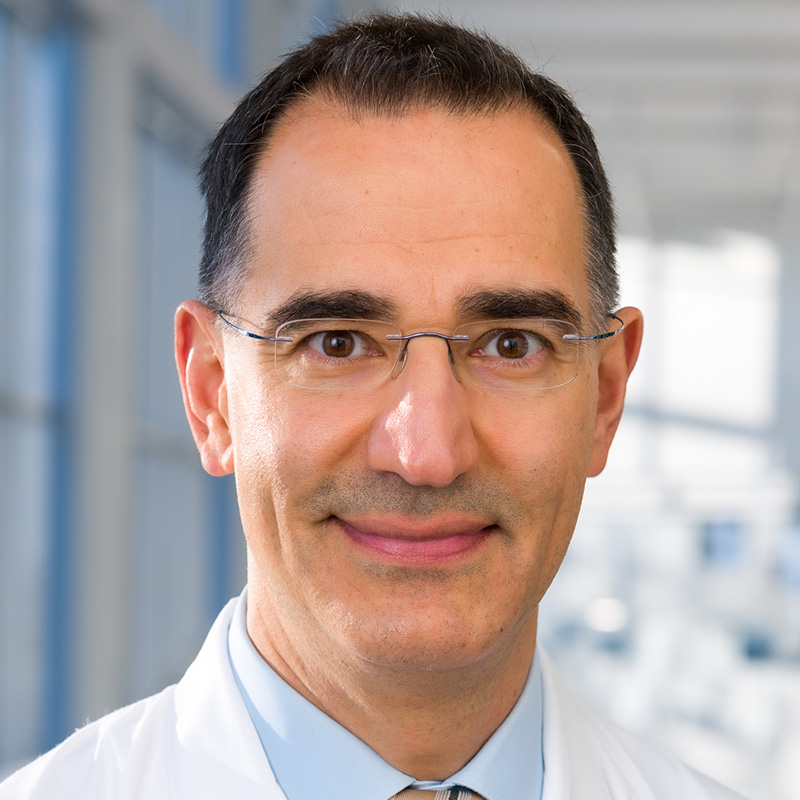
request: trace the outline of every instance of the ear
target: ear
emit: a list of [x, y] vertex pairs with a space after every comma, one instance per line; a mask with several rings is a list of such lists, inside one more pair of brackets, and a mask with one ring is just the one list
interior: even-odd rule
[[221, 476], [233, 472], [233, 453], [228, 418], [224, 362], [213, 310], [197, 301], [186, 301], [178, 307], [175, 318], [175, 353], [185, 409], [189, 424], [205, 470], [212, 475]]
[[598, 402], [595, 420], [594, 437], [588, 472], [589, 477], [596, 477], [605, 467], [610, 446], [620, 421], [623, 409], [627, 382], [638, 357], [643, 333], [643, 320], [641, 312], [636, 308], [627, 307], [615, 313], [625, 322], [625, 328], [621, 333], [608, 340], [598, 365]]

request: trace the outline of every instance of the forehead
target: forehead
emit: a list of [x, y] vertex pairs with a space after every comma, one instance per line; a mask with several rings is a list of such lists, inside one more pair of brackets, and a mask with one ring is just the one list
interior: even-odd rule
[[588, 315], [589, 292], [586, 279], [583, 213], [578, 178], [562, 143], [548, 125], [528, 111], [512, 110], [488, 116], [460, 116], [434, 109], [420, 109], [396, 118], [366, 116], [356, 120], [336, 105], [310, 98], [297, 106], [280, 122], [255, 171], [249, 202], [250, 258], [241, 303], [256, 319], [300, 292], [364, 291], [386, 298], [405, 318], [436, 316], [444, 324], [453, 318], [463, 297], [483, 291], [546, 290], [561, 293]]

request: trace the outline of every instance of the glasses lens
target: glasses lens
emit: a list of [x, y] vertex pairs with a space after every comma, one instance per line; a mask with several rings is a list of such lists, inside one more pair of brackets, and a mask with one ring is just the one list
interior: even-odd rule
[[292, 321], [278, 327], [275, 337], [281, 340], [275, 343], [275, 361], [276, 375], [286, 383], [303, 388], [344, 389], [363, 387], [378, 384], [391, 374], [401, 343], [386, 340], [387, 335], [399, 335], [401, 330], [392, 324], [380, 321], [341, 319], [329, 319], [311, 319]]
[[576, 342], [565, 340], [564, 335], [577, 335], [576, 327], [564, 321], [534, 318], [530, 319], [496, 320], [465, 324], [456, 329], [455, 335], [469, 335], [469, 340], [453, 348], [460, 374], [476, 385], [492, 389], [511, 390], [524, 390], [554, 388], [571, 382], [577, 375], [579, 349]]

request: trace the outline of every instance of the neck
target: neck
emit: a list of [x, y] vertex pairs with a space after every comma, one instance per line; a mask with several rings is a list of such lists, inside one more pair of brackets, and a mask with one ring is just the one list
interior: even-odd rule
[[395, 768], [419, 780], [444, 780], [459, 770], [475, 755], [508, 715], [523, 690], [534, 655], [536, 630], [536, 613], [517, 635], [508, 638], [491, 653], [472, 663], [444, 669], [378, 665], [358, 657], [350, 658], [328, 651], [323, 654], [303, 655], [293, 645], [298, 641], [309, 641], [304, 637], [294, 640], [259, 609], [248, 603], [247, 625], [249, 636], [262, 656], [287, 683], [325, 713], [363, 741]]

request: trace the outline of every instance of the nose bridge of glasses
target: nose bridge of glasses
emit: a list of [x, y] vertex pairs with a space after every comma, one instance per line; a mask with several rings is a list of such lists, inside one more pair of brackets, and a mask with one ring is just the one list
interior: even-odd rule
[[409, 343], [413, 339], [428, 337], [442, 340], [446, 344], [450, 366], [454, 376], [458, 382], [461, 382], [452, 348], [449, 342], [464, 342], [469, 341], [470, 337], [466, 335], [450, 335], [437, 332], [427, 332], [423, 331], [410, 334], [394, 334], [385, 336], [387, 341], [399, 343], [400, 347], [391, 375], [392, 380], [396, 379], [402, 371], [407, 360]]

